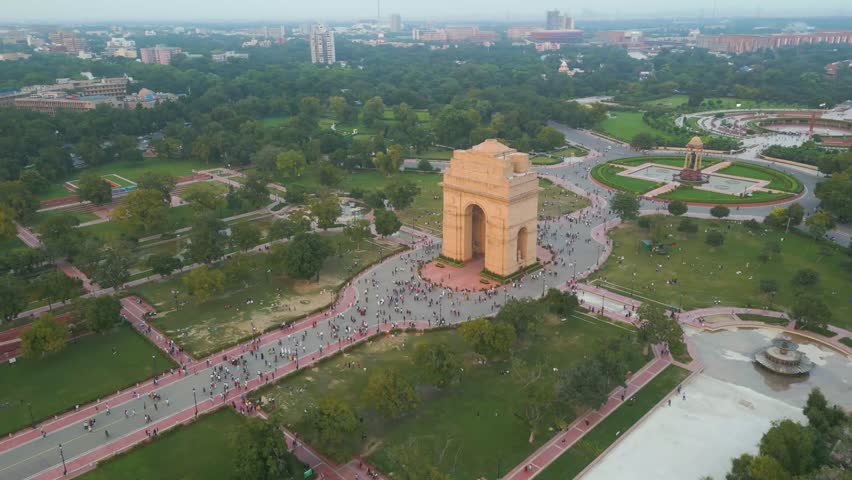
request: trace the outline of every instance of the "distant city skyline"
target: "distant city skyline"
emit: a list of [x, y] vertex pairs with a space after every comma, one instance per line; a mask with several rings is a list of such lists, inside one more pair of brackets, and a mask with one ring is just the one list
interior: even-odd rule
[[[391, 14], [398, 13], [408, 20], [427, 19], [446, 19], [494, 21], [526, 21], [544, 17], [546, 11], [556, 9], [580, 19], [627, 18], [645, 18], [674, 16], [703, 17], [744, 15], [789, 16], [852, 15], [852, 7], [847, 0], [823, 0], [807, 4], [794, 0], [765, 0], [746, 2], [739, 0], [685, 0], [673, 3], [669, 0], [646, 0], [640, 3], [629, 0], [529, 0], [520, 4], [506, 0], [433, 0], [429, 2], [406, 0], [381, 0], [382, 18], [389, 22]], [[110, 0], [80, 0], [70, 3], [65, 0], [43, 0], [29, 1], [12, 0], [3, 6], [3, 22], [64, 22], [87, 23], [111, 21], [155, 22], [184, 21], [270, 21], [277, 22], [313, 20], [328, 21], [375, 18], [377, 14], [377, 0], [315, 0], [311, 2], [252, 0], [233, 2], [222, 0], [147, 0], [142, 8], [128, 9], [126, 5]]]

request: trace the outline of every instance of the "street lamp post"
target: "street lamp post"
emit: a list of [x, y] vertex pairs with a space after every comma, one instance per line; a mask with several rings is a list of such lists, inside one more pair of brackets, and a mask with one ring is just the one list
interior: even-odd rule
[[194, 414], [196, 418], [198, 414], [197, 398], [196, 395], [196, 389], [194, 386], [192, 389], [194, 404], [195, 411]]
[[156, 355], [152, 355], [152, 374], [156, 379], [156, 369], [155, 365], [156, 361]]
[[59, 450], [62, 463], [63, 467], [63, 476], [67, 475], [67, 467], [65, 461], [63, 449], [62, 444], [59, 444]]

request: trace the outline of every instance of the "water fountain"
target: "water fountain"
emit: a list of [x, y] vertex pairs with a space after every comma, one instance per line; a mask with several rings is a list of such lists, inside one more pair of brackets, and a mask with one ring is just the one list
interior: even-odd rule
[[808, 373], [814, 368], [815, 364], [803, 353], [798, 350], [798, 346], [789, 336], [781, 335], [773, 340], [772, 345], [763, 348], [754, 353], [753, 357], [755, 362], [767, 369], [783, 375], [803, 375]]

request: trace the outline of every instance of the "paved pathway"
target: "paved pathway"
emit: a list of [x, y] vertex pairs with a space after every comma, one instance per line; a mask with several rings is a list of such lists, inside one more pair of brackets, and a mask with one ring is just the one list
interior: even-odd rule
[[[436, 326], [441, 319], [451, 324], [495, 313], [507, 297], [535, 297], [541, 294], [541, 282], [529, 279], [499, 289], [505, 292], [487, 298], [480, 295], [460, 296], [440, 289], [422, 290], [416, 300], [410, 291], [394, 292], [395, 282], [410, 280], [424, 288], [416, 276], [416, 265], [437, 255], [441, 244], [424, 240], [412, 250], [395, 256], [359, 275], [342, 293], [334, 308], [314, 315], [295, 324], [293, 328], [271, 332], [255, 340], [188, 364], [185, 372], [181, 369], [163, 375], [155, 385], [150, 381], [39, 425], [48, 433], [46, 438], [25, 430], [0, 443], [0, 479], [40, 478], [53, 479], [62, 477], [58, 445], [62, 444], [70, 473], [80, 473], [96, 461], [146, 439], [144, 429], [158, 428], [162, 430], [191, 418], [197, 399], [199, 411], [209, 410], [230, 402], [247, 392], [348, 345], [364, 340], [370, 334], [409, 324], [425, 327]], [[622, 156], [636, 155], [620, 146], [607, 150], [593, 142], [606, 142], [572, 130], [572, 140], [606, 153], [582, 163], [547, 169], [554, 179], [575, 191], [584, 190], [592, 195], [592, 207], [541, 226], [539, 243], [552, 246], [558, 259], [548, 271], [546, 282], [553, 285], [563, 285], [592, 271], [607, 255], [611, 247], [604, 231], [615, 224], [604, 203], [610, 195], [587, 178], [588, 170], [594, 164]], [[239, 373], [240, 387], [225, 393], [223, 383], [214, 380], [210, 389], [213, 367], [233, 367], [225, 361], [241, 356], [247, 367]], [[348, 325], [366, 327], [364, 331], [340, 340], [332, 339], [332, 325], [341, 328]], [[164, 398], [156, 411], [146, 394], [155, 390]], [[98, 419], [94, 432], [84, 432], [80, 422], [92, 418]], [[296, 352], [290, 359], [271, 354], [284, 346]], [[755, 216], [766, 215], [767, 206], [745, 209]], [[452, 308], [464, 314], [440, 318], [438, 311], [448, 313]], [[643, 201], [643, 208], [658, 209], [658, 204]], [[692, 213], [708, 213], [709, 209], [695, 207]], [[151, 415], [151, 423], [144, 423], [143, 414]], [[109, 428], [111, 436], [107, 439], [102, 431]], [[565, 242], [568, 235], [575, 237], [571, 243]], [[110, 414], [105, 413], [107, 403], [111, 406]], [[167, 398], [170, 406], [161, 407]]]

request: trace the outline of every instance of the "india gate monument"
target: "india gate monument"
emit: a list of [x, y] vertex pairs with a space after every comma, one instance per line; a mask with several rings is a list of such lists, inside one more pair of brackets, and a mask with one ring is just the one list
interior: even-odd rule
[[536, 263], [539, 180], [536, 173], [532, 171], [529, 157], [491, 138], [468, 150], [455, 150], [449, 166], [443, 174], [443, 257], [463, 263], [484, 258], [484, 269], [491, 273], [505, 277]]

